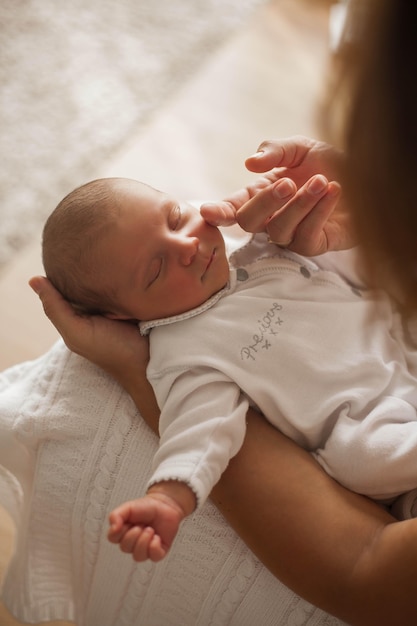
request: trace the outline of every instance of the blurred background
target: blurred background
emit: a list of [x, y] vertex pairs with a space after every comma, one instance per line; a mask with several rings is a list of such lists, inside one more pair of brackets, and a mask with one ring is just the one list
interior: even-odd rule
[[62, 196], [76, 186], [95, 176], [98, 169], [126, 140], [133, 131], [138, 132], [173, 93], [192, 77], [211, 55], [250, 18], [254, 11], [264, 0], [131, 0], [72, 0], [68, 2], [53, 0], [1, 0], [0, 5], [1, 43], [0, 66], [0, 270], [29, 239]]

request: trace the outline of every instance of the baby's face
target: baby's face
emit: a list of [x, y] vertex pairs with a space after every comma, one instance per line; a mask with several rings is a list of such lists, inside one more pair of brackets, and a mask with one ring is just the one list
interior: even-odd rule
[[196, 307], [225, 286], [229, 276], [229, 267], [223, 238], [219, 230], [205, 222], [197, 209], [187, 204], [180, 203], [171, 197], [141, 183], [133, 181], [124, 181], [119, 183], [122, 187], [122, 197], [119, 218], [103, 244], [102, 253], [106, 272], [116, 289], [119, 310], [115, 311], [113, 317], [137, 319], [145, 321], [177, 314]]

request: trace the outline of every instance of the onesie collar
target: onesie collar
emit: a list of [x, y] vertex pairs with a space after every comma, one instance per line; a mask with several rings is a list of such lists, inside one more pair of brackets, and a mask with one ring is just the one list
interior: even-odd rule
[[236, 282], [236, 269], [230, 269], [229, 280], [225, 286], [219, 291], [214, 294], [202, 304], [195, 308], [180, 314], [148, 321], [140, 322], [138, 324], [141, 336], [147, 336], [153, 328], [170, 324], [192, 318], [203, 313], [214, 306], [222, 297], [232, 289]]

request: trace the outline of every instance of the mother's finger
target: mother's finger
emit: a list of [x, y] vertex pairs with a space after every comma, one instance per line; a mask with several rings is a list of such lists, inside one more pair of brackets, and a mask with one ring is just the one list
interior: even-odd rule
[[291, 249], [296, 252], [309, 256], [319, 255], [331, 250], [341, 250], [349, 248], [356, 244], [349, 213], [339, 209], [341, 200], [341, 189], [339, 183], [333, 182], [329, 184], [328, 192], [322, 197], [314, 208], [300, 224], [297, 229]]
[[305, 185], [298, 190], [294, 197], [289, 200], [281, 209], [277, 211], [271, 216], [266, 225], [266, 229], [271, 240], [282, 245], [290, 245], [287, 243], [294, 240], [299, 225], [314, 208], [322, 197], [327, 193], [329, 183], [323, 175], [316, 175], [309, 180]]
[[[81, 355], [88, 355], [94, 343], [98, 343], [95, 330], [94, 319], [102, 319], [104, 324], [116, 323], [99, 317], [96, 318], [78, 313], [69, 302], [65, 300], [48, 279], [44, 277], [37, 276], [30, 279], [29, 284], [38, 295], [41, 300], [44, 311], [46, 315], [62, 337], [65, 343], [70, 350]], [[86, 357], [95, 362], [97, 362], [94, 358]]]
[[50, 281], [46, 278], [41, 276], [35, 276], [29, 280], [29, 285], [39, 297], [42, 303], [46, 315], [61, 333], [61, 328], [66, 326], [68, 319], [73, 320], [79, 319], [79, 317], [71, 306], [54, 287]]
[[245, 164], [250, 171], [259, 173], [267, 171], [275, 167], [293, 168], [301, 163], [310, 149], [314, 147], [317, 143], [316, 141], [300, 135], [274, 140], [267, 140], [262, 142], [259, 146], [256, 153], [246, 159]]
[[271, 216], [281, 209], [288, 202], [290, 198], [296, 194], [297, 189], [295, 183], [289, 179], [284, 178], [260, 191], [252, 198], [243, 205], [236, 213], [236, 219], [240, 226], [245, 230], [253, 233], [265, 231], [265, 227]]

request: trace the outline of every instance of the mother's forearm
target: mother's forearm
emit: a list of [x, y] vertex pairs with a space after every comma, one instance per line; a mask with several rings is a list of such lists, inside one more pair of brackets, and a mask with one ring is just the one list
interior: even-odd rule
[[311, 456], [285, 437], [254, 412], [249, 412], [247, 434], [243, 447], [230, 464], [212, 493], [212, 500], [244, 541], [275, 576], [307, 600], [351, 624], [381, 625], [398, 623], [399, 616], [403, 626], [417, 623], [417, 597], [414, 589], [417, 578], [417, 520], [398, 523], [380, 507], [366, 498], [350, 492], [328, 477]]
[[153, 431], [158, 435], [158, 428], [160, 412], [152, 386], [146, 378], [144, 372], [139, 365], [137, 373], [133, 368], [126, 369], [123, 378], [119, 378], [119, 381], [132, 398], [141, 415], [144, 420]]

